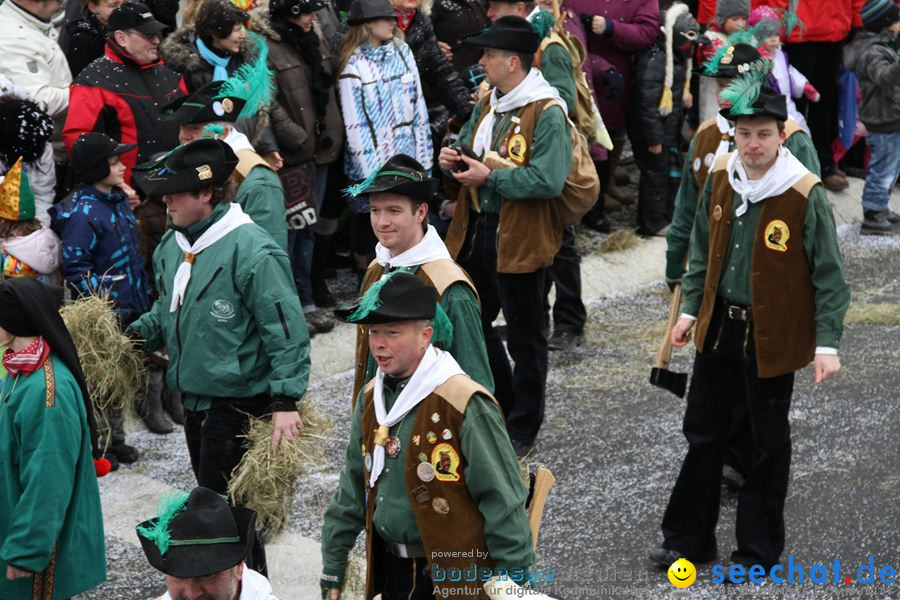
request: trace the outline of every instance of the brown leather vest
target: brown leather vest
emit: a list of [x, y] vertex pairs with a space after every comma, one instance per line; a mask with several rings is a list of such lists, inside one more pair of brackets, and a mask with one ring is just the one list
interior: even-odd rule
[[[460, 434], [467, 405], [473, 394], [480, 393], [496, 402], [488, 391], [465, 375], [455, 375], [437, 388], [418, 405], [411, 439], [402, 441], [405, 457], [404, 475], [410, 503], [432, 573], [438, 568], [446, 572], [453, 568], [463, 571], [475, 564], [478, 569], [495, 567], [488, 554], [484, 536], [484, 518], [468, 491], [465, 476], [467, 461], [461, 451]], [[367, 488], [370, 474], [364, 463], [367, 499], [366, 536], [367, 571], [366, 600], [373, 599], [381, 581], [378, 553], [374, 551], [373, 520], [378, 486]], [[446, 577], [433, 583], [442, 591], [438, 597], [459, 600], [488, 599], [478, 582], [452, 582]], [[377, 426], [373, 398], [374, 381], [365, 387], [364, 406], [361, 422], [363, 456], [372, 451]], [[424, 481], [419, 475], [420, 454], [425, 454], [431, 466], [432, 481]], [[465, 585], [479, 590], [477, 595], [459, 595], [459, 588]]]
[[[751, 263], [751, 288], [753, 329], [756, 348], [757, 369], [759, 378], [769, 378], [793, 372], [806, 366], [814, 357], [816, 340], [814, 291], [810, 268], [804, 248], [803, 223], [810, 190], [821, 182], [814, 174], [809, 173], [781, 196], [764, 199], [753, 244]], [[704, 292], [697, 318], [695, 341], [698, 353], [703, 351], [716, 300], [719, 281], [731, 238], [733, 190], [729, 183], [726, 166], [731, 154], [726, 154], [717, 161], [712, 170], [712, 190], [709, 218], [709, 247]]]
[[238, 164], [234, 170], [241, 183], [246, 179], [252, 169], [258, 166], [262, 166], [274, 172], [274, 169], [260, 155], [253, 151], [248, 149], [238, 150], [236, 154], [239, 160]]
[[[458, 264], [451, 260], [442, 259], [420, 265], [415, 274], [426, 284], [436, 289], [439, 303], [448, 287], [456, 283], [462, 283], [470, 287], [477, 300], [478, 295], [473, 283], [465, 271]], [[355, 405], [359, 392], [366, 383], [365, 378], [369, 358], [368, 335], [368, 328], [364, 325], [357, 325], [355, 372], [351, 407]], [[383, 275], [385, 269], [376, 261], [372, 261], [369, 266], [364, 276], [361, 288], [361, 296], [375, 282]]]
[[[552, 210], [552, 199], [520, 199], [512, 200], [501, 198], [497, 238], [497, 273], [529, 273], [541, 268], [550, 266], [562, 243], [562, 224], [556, 212]], [[537, 111], [538, 105], [548, 102], [543, 100], [526, 105], [517, 112], [518, 124], [512, 123], [501, 139], [492, 143], [491, 148], [496, 148], [501, 159], [508, 159], [519, 167], [528, 166], [538, 117]], [[451, 256], [457, 259], [464, 244], [469, 223], [469, 196], [467, 188], [462, 187], [457, 198], [457, 205], [445, 241]], [[489, 111], [489, 102], [487, 96], [482, 102], [481, 112], [473, 132], [476, 132]]]

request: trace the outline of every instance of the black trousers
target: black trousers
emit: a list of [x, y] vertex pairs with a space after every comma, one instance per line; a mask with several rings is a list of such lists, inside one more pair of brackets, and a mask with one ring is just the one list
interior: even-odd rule
[[[214, 400], [212, 406], [206, 411], [185, 411], [185, 420], [184, 429], [192, 468], [199, 486], [206, 487], [222, 495], [226, 495], [228, 482], [232, 471], [242, 458], [245, 452], [243, 435], [248, 431], [250, 415], [258, 417], [264, 414], [268, 404], [257, 397], [252, 399]], [[260, 535], [256, 535], [253, 547], [247, 559], [248, 566], [263, 574], [267, 573], [264, 545]]]
[[[497, 272], [497, 228], [496, 215], [481, 215], [472, 212], [466, 242], [460, 253], [459, 262], [472, 278], [481, 300], [482, 326], [487, 347], [489, 362], [494, 377], [496, 397], [506, 416], [506, 423], [510, 438], [526, 443], [533, 441], [539, 430], [544, 417], [545, 392], [548, 363], [548, 343], [544, 309], [546, 268], [523, 274], [506, 274]], [[515, 367], [511, 367], [501, 339], [492, 324], [502, 308], [507, 324], [507, 346]]]
[[552, 310], [554, 333], [568, 332], [577, 335], [583, 335], [586, 318], [586, 310], [582, 300], [581, 274], [580, 270], [581, 258], [575, 247], [575, 239], [574, 226], [564, 228], [562, 246], [555, 257], [545, 282], [545, 296], [544, 307], [549, 319], [550, 308], [548, 295], [552, 285], [556, 285], [556, 295]]
[[736, 391], [731, 403], [732, 417], [728, 442], [725, 452], [724, 462], [735, 469], [746, 479], [749, 475], [752, 465], [753, 440], [752, 431], [746, 399], [741, 388]]
[[385, 553], [381, 559], [380, 563], [384, 568], [384, 576], [381, 600], [433, 600], [434, 585], [431, 579], [427, 559], [423, 558], [412, 559], [408, 558], [401, 558]]
[[811, 104], [804, 99], [797, 100], [798, 108], [802, 113], [804, 106], [808, 106], [807, 120], [820, 163], [823, 176], [828, 176], [834, 172], [835, 166], [832, 150], [832, 142], [837, 136], [837, 114], [838, 80], [842, 57], [842, 42], [805, 42], [787, 44], [785, 49], [790, 57], [791, 65], [803, 73], [820, 94], [820, 101]]
[[732, 398], [743, 392], [752, 429], [753, 455], [750, 472], [738, 495], [736, 532], [737, 550], [732, 555], [732, 560], [745, 565], [760, 564], [767, 568], [778, 562], [784, 547], [785, 533], [783, 511], [789, 476], [791, 445], [788, 415], [794, 380], [794, 373], [772, 378], [758, 378], [752, 325], [723, 317], [724, 310], [716, 307], [703, 352], [696, 355], [683, 428], [689, 447], [663, 518], [664, 547], [683, 553], [690, 559], [702, 562], [713, 559], [717, 554], [715, 530], [719, 512], [722, 467], [732, 419]]
[[649, 151], [645, 141], [637, 136], [632, 136], [632, 146], [635, 162], [640, 171], [638, 190], [637, 223], [639, 233], [643, 235], [653, 235], [668, 225], [671, 221], [678, 184], [669, 176], [672, 158], [670, 148], [664, 145], [661, 153], [655, 155]]

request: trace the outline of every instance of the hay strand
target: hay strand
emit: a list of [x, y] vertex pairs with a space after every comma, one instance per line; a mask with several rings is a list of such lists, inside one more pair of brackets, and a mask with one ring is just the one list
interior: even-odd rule
[[95, 411], [104, 411], [110, 408], [127, 412], [133, 409], [136, 397], [141, 389], [144, 369], [142, 357], [134, 348], [130, 340], [122, 334], [111, 300], [106, 296], [83, 296], [61, 309], [60, 313], [73, 339], [88, 386]]
[[887, 325], [900, 325], [900, 304], [888, 303], [878, 303], [856, 302], [849, 307], [845, 320], [847, 324], [859, 323]]
[[304, 428], [299, 438], [294, 440], [281, 439], [277, 452], [272, 449], [273, 426], [271, 420], [251, 417], [249, 430], [244, 436], [247, 450], [241, 461], [232, 472], [228, 487], [228, 496], [234, 505], [247, 507], [257, 512], [257, 525], [266, 537], [274, 536], [285, 526], [293, 502], [296, 483], [300, 476], [326, 464], [326, 435], [333, 427], [331, 420], [322, 412], [303, 404], [300, 413]]
[[600, 253], [609, 253], [623, 251], [635, 247], [640, 244], [641, 239], [633, 229], [623, 229], [615, 231], [610, 234], [600, 243], [599, 247]]

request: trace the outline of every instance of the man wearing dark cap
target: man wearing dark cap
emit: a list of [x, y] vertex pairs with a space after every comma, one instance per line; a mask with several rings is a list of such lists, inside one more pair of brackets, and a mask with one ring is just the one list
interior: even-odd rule
[[[361, 295], [388, 273], [401, 270], [416, 274], [422, 281], [436, 290], [439, 302], [452, 323], [449, 339], [433, 342], [454, 357], [469, 376], [490, 391], [494, 388], [481, 325], [481, 312], [474, 284], [462, 268], [454, 262], [434, 227], [428, 224], [428, 203], [440, 182], [428, 177], [424, 167], [411, 157], [401, 153], [388, 160], [371, 179], [348, 190], [354, 195], [368, 195], [372, 229], [379, 241], [375, 249], [375, 260], [369, 265], [362, 282]], [[369, 351], [366, 325], [360, 325], [357, 330], [356, 356], [353, 403], [361, 388], [375, 375], [376, 365]]]
[[0, 571], [0, 599], [9, 600], [69, 598], [92, 589], [107, 579], [103, 525], [97, 477], [109, 471], [107, 461], [103, 470], [91, 458], [100, 456], [90, 397], [75, 346], [59, 313], [63, 289], [28, 278], [12, 278], [0, 282], [0, 344], [3, 348], [2, 365], [5, 375], [0, 381]]
[[[168, 348], [167, 388], [182, 394], [185, 411], [185, 432], [191, 462], [198, 484], [224, 495], [231, 472], [244, 455], [244, 446], [234, 441], [246, 432], [250, 418], [271, 415], [274, 428], [273, 447], [277, 450], [280, 439], [297, 437], [303, 426], [295, 405], [305, 396], [309, 370], [309, 339], [286, 254], [236, 203], [230, 203], [226, 183], [239, 161], [229, 146], [220, 140], [204, 138], [176, 148], [155, 166], [136, 172], [136, 181], [146, 194], [163, 197], [172, 224], [154, 253], [154, 270], [159, 298], [146, 313], [126, 331], [142, 341], [145, 352]], [[263, 557], [257, 551], [251, 566], [265, 573]]]
[[535, 560], [524, 504], [527, 496], [499, 409], [489, 391], [468, 377], [450, 354], [436, 348], [431, 341], [443, 337], [450, 321], [436, 299], [436, 291], [413, 274], [396, 270], [370, 287], [357, 305], [335, 313], [345, 321], [368, 326], [368, 345], [378, 367], [375, 377], [361, 390], [353, 411], [346, 461], [337, 489], [325, 513], [322, 537], [323, 573], [321, 583], [323, 598], [340, 599], [349, 554], [360, 531], [365, 528], [367, 553], [366, 599], [381, 593], [382, 599], [485, 598], [480, 582], [461, 583], [451, 575], [476, 565], [480, 577], [489, 570], [526, 570]]
[[[539, 36], [525, 19], [511, 16], [498, 19], [488, 30], [462, 40], [485, 49], [481, 62], [494, 91], [477, 104], [471, 119], [459, 133], [458, 147], [441, 149], [440, 167], [463, 185], [446, 240], [449, 251], [473, 279], [482, 304], [482, 323], [498, 399], [503, 407], [511, 440], [518, 454], [526, 453], [533, 444], [543, 420], [548, 356], [548, 344], [544, 309], [545, 277], [562, 242], [563, 225], [553, 208], [554, 199], [560, 196], [571, 166], [572, 150], [565, 105], [557, 92], [532, 65], [533, 56], [539, 45]], [[507, 344], [516, 369], [513, 373], [499, 334], [492, 325], [502, 308], [507, 324]], [[473, 152], [475, 159], [463, 153], [462, 149]]]
[[159, 600], [277, 600], [266, 577], [244, 564], [254, 540], [256, 513], [249, 509], [229, 506], [219, 494], [205, 487], [198, 487], [190, 492], [173, 492], [161, 498], [158, 516], [143, 522], [136, 527], [136, 532], [146, 557], [152, 566], [166, 575], [167, 593]]
[[160, 122], [160, 108], [186, 92], [181, 76], [164, 65], [158, 54], [159, 36], [166, 26], [154, 19], [147, 5], [129, 0], [111, 12], [107, 25], [109, 35], [104, 56], [95, 60], [80, 72], [70, 90], [70, 109], [67, 116], [63, 136], [68, 152], [81, 134], [92, 131], [104, 133], [123, 144], [137, 144], [136, 148], [124, 154], [122, 160], [126, 167], [125, 181], [130, 184], [132, 180], [132, 168], [138, 163], [148, 161], [156, 154], [169, 150], [177, 145], [178, 131], [174, 123]]
[[746, 567], [758, 564], [767, 570], [780, 561], [785, 539], [783, 511], [789, 477], [791, 443], [788, 417], [795, 372], [814, 362], [816, 384], [831, 378], [840, 368], [837, 349], [851, 292], [844, 278], [832, 210], [820, 180], [782, 146], [785, 139], [786, 99], [764, 82], [768, 65], [754, 63], [720, 95], [729, 107], [721, 111], [722, 116], [735, 122], [736, 152], [723, 154], [713, 165], [703, 192], [690, 241], [688, 269], [683, 279], [684, 309], [671, 334], [674, 346], [685, 346], [695, 325], [697, 348], [683, 429], [690, 447], [671, 495], [662, 523], [663, 545], [650, 553], [651, 559], [666, 567], [681, 557], [701, 563], [717, 557], [715, 531], [718, 514], [723, 460], [731, 422], [731, 401], [737, 387], [747, 406], [753, 436], [752, 467], [738, 494], [736, 533], [737, 547], [730, 560]]
[[[691, 141], [675, 200], [673, 217], [666, 235], [666, 281], [673, 290], [684, 274], [690, 236], [702, 191], [711, 168], [717, 159], [734, 149], [734, 125], [720, 113], [701, 124]], [[752, 438], [744, 398], [736, 397], [729, 445], [726, 454], [723, 476], [725, 483], [733, 488], [740, 487], [749, 472], [751, 464]], [[756, 48], [747, 43], [729, 43], [709, 60], [700, 75], [715, 78], [720, 93], [749, 66], [762, 58]], [[812, 174], [820, 175], [819, 161], [812, 140], [799, 123], [789, 118], [785, 123], [785, 146]], [[720, 109], [727, 108], [720, 99]]]
[[232, 127], [238, 120], [247, 102], [243, 99], [220, 91], [224, 81], [214, 81], [204, 85], [190, 96], [179, 98], [161, 109], [162, 121], [179, 125], [179, 143], [184, 144], [204, 136], [214, 135], [203, 131], [212, 124], [216, 137], [231, 146], [239, 161], [235, 171], [239, 180], [235, 200], [254, 221], [270, 234], [279, 246], [287, 252], [288, 236], [284, 208], [284, 194], [280, 179], [268, 162], [257, 153], [246, 136]]

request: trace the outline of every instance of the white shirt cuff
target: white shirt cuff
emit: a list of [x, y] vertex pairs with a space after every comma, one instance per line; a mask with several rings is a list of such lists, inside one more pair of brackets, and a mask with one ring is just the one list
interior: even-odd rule
[[832, 347], [816, 347], [815, 352], [816, 355], [837, 355], [838, 353], [837, 349]]
[[694, 316], [686, 313], [682, 313], [679, 315], [679, 319], [688, 319], [694, 321], [698, 320], [696, 319], [698, 318]]

